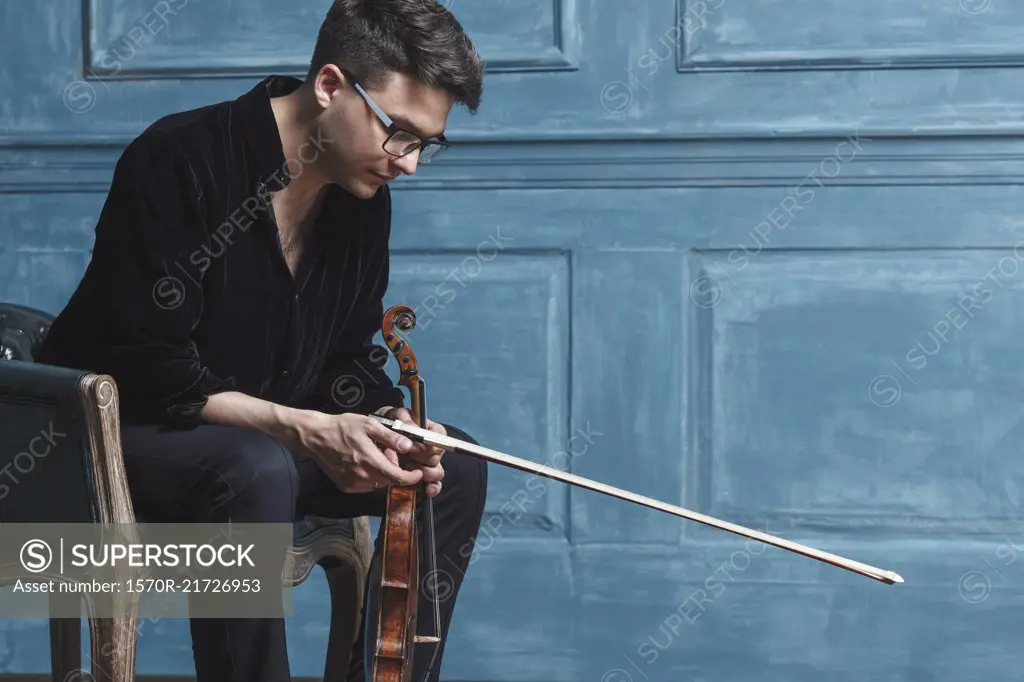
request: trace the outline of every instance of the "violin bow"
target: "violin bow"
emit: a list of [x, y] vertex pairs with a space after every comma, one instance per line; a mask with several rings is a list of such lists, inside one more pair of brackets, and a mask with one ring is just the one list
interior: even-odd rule
[[628, 501], [650, 508], [756, 540], [812, 558], [887, 584], [896, 584], [905, 582], [899, 574], [768, 534], [697, 512], [624, 490], [574, 474], [519, 458], [488, 448], [434, 432], [403, 421], [370, 415], [389, 429], [407, 436], [414, 441], [435, 445], [452, 451], [456, 451], [494, 463], [528, 472]]

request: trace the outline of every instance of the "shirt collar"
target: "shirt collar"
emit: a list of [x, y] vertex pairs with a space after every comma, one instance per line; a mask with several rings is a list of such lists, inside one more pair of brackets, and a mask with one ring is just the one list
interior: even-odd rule
[[242, 125], [244, 129], [244, 144], [247, 151], [250, 172], [253, 179], [254, 191], [261, 195], [268, 190], [277, 191], [287, 186], [289, 180], [282, 142], [270, 101], [272, 97], [288, 94], [302, 85], [302, 81], [291, 76], [270, 75], [236, 100], [242, 115]]

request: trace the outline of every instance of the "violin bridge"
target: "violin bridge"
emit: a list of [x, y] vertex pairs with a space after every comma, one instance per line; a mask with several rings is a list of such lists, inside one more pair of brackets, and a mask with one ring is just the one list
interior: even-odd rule
[[440, 638], [431, 636], [427, 636], [415, 635], [413, 640], [414, 644], [422, 643], [429, 644], [435, 644], [440, 642]]

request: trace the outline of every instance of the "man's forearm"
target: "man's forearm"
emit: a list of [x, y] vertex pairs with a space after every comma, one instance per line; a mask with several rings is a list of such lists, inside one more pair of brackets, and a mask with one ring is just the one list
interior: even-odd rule
[[307, 411], [282, 405], [250, 396], [241, 392], [229, 391], [211, 395], [201, 413], [202, 419], [210, 423], [252, 428], [278, 439], [289, 439], [300, 426]]

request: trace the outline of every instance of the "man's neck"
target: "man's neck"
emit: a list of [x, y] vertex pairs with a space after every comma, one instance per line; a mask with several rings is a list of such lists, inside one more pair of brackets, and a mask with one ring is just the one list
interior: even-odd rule
[[315, 119], [309, 112], [303, 110], [303, 101], [304, 85], [288, 95], [272, 98], [271, 105], [276, 120], [285, 160], [285, 168], [282, 170], [290, 175], [289, 184], [283, 192], [289, 202], [312, 203], [327, 183], [317, 167], [318, 155], [314, 146], [321, 138], [317, 134]]

